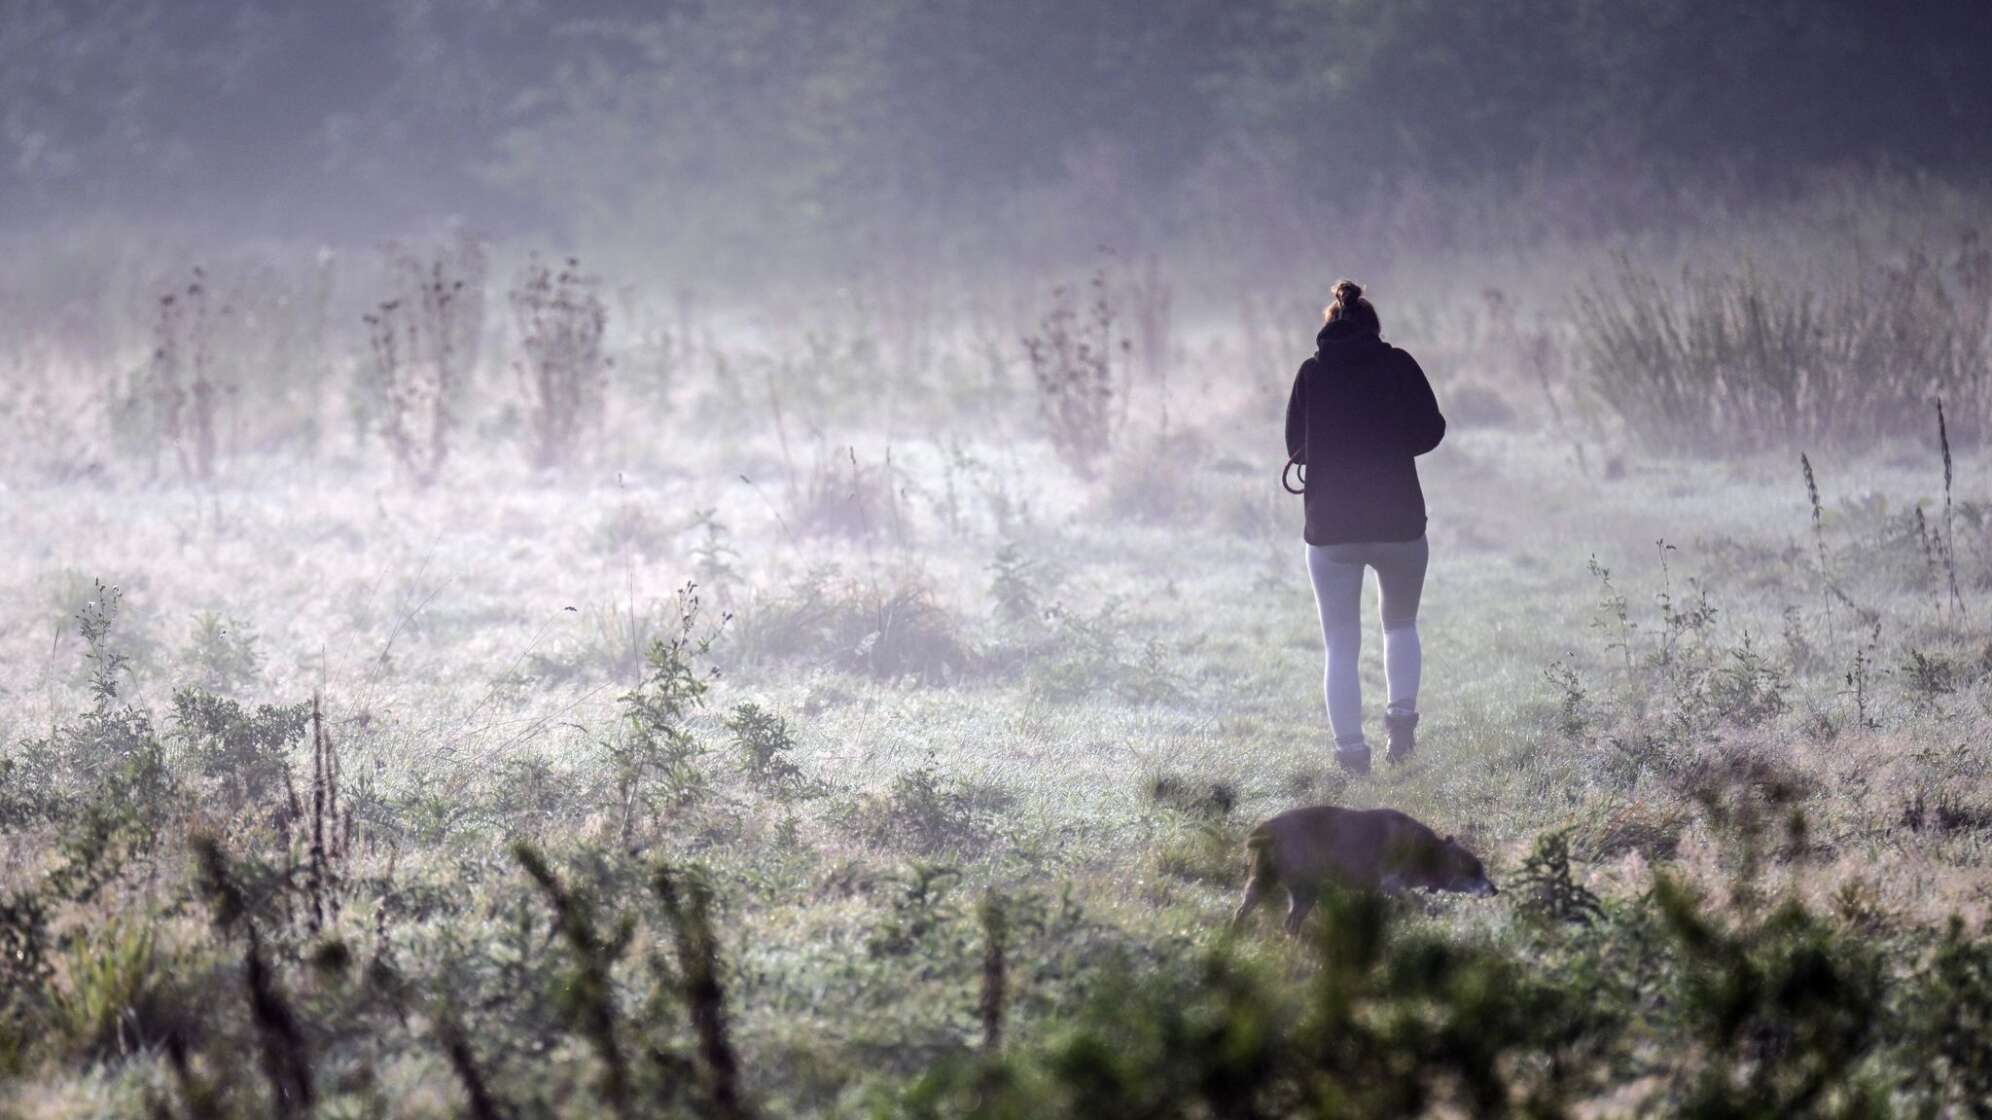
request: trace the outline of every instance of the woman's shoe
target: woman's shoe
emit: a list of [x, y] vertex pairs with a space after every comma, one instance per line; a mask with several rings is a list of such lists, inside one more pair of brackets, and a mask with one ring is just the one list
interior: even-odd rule
[[1415, 751], [1415, 729], [1420, 717], [1415, 713], [1388, 713], [1385, 717], [1385, 724], [1388, 737], [1387, 761], [1394, 764], [1405, 762]]
[[1366, 744], [1358, 747], [1346, 748], [1336, 747], [1335, 758], [1340, 769], [1353, 776], [1365, 776], [1371, 772], [1371, 750]]

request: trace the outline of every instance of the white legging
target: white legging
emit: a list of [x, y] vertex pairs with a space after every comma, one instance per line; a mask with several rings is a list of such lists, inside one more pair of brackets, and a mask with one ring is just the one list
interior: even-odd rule
[[1361, 643], [1360, 603], [1365, 566], [1376, 569], [1378, 576], [1389, 710], [1396, 714], [1415, 714], [1422, 659], [1416, 617], [1429, 555], [1427, 540], [1422, 536], [1412, 541], [1350, 543], [1307, 547], [1307, 563], [1315, 594], [1326, 651], [1324, 690], [1329, 719], [1339, 751], [1367, 750], [1363, 729], [1361, 689], [1358, 667]]

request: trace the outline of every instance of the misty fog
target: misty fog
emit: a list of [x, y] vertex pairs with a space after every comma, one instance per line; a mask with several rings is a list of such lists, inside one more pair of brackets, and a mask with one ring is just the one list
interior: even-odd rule
[[1983, 1017], [1992, 993], [1992, 488], [1992, 4], [1544, 0], [658, 1], [0, 0], [0, 985], [0, 1116], [870, 1116], [1975, 1115], [1992, 1093]]

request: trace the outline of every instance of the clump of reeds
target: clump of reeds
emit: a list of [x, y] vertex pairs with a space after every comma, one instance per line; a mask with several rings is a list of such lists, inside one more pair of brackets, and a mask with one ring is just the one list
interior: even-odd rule
[[1963, 262], [1944, 265], [1923, 251], [1911, 251], [1902, 265], [1857, 269], [1830, 282], [1808, 283], [1771, 275], [1752, 264], [1733, 271], [1687, 271], [1672, 283], [1620, 256], [1615, 277], [1586, 285], [1577, 298], [1575, 328], [1592, 389], [1638, 439], [1661, 451], [1711, 454], [1770, 441], [1831, 446], [1858, 444], [1914, 430], [1922, 403], [1936, 393], [1983, 404], [1992, 401], [1992, 375], [1983, 359], [1992, 340], [1992, 321], [1970, 295], [1972, 281]]
[[563, 466], [577, 455], [587, 434], [599, 428], [604, 416], [608, 369], [612, 366], [604, 347], [608, 311], [598, 294], [599, 281], [582, 273], [578, 259], [568, 258], [557, 271], [535, 256], [516, 281], [508, 297], [524, 354], [515, 366], [527, 397], [532, 463], [539, 468]]

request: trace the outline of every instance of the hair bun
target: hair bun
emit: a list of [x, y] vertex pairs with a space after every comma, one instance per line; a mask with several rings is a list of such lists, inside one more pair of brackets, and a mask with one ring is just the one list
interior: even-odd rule
[[1344, 280], [1338, 282], [1332, 291], [1336, 302], [1345, 307], [1351, 306], [1363, 296], [1363, 290], [1361, 286], [1350, 280]]

